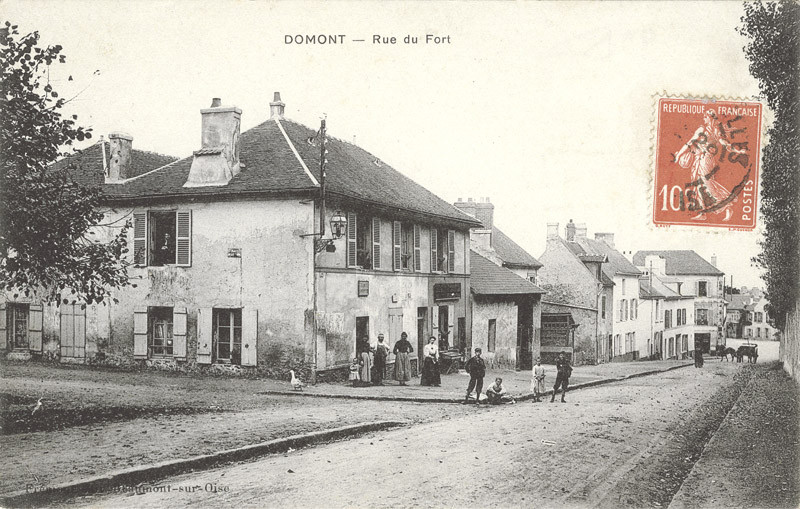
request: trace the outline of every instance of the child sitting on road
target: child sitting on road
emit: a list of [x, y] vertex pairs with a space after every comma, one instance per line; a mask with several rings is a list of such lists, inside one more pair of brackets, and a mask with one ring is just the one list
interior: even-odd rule
[[359, 384], [360, 379], [359, 372], [360, 364], [358, 359], [354, 358], [351, 363], [349, 370], [349, 380], [352, 381], [352, 386], [356, 388]]
[[514, 403], [516, 402], [508, 393], [502, 384], [503, 380], [498, 377], [492, 385], [487, 389], [486, 393], [489, 404]]

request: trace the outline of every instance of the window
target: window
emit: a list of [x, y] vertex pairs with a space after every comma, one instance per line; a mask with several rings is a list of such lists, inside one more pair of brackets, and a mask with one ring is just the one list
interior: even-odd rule
[[695, 323], [698, 325], [708, 325], [708, 309], [697, 309], [695, 317], [696, 318]]
[[413, 270], [414, 264], [414, 248], [418, 243], [415, 244], [415, 235], [417, 229], [409, 223], [401, 223], [401, 266], [402, 270], [409, 271]]
[[624, 316], [623, 320], [628, 320], [629, 314], [629, 304], [627, 300], [623, 300], [623, 306]]
[[615, 355], [621, 355], [621, 350], [622, 346], [620, 340], [620, 334], [618, 334], [614, 336], [614, 351]]
[[494, 352], [496, 345], [496, 319], [490, 319], [488, 322], [488, 335], [487, 348], [488, 352]]
[[164, 307], [150, 307], [149, 320], [148, 348], [150, 356], [173, 356], [173, 312], [172, 308]]
[[191, 265], [191, 211], [187, 210], [178, 211], [170, 210], [134, 213], [134, 237], [133, 248], [134, 264], [140, 266], [157, 266], [172, 265], [187, 266]]
[[757, 328], [756, 329], [756, 336], [757, 338], [761, 338], [761, 328], [759, 327]]
[[655, 314], [657, 318], [660, 317], [660, 301], [656, 300], [655, 303]]
[[431, 270], [437, 272], [454, 272], [454, 231], [443, 229], [431, 228]]
[[631, 319], [634, 320], [638, 317], [638, 303], [637, 299], [632, 299], [631, 302]]
[[368, 269], [380, 269], [380, 227], [381, 223], [379, 218], [372, 218], [352, 213], [348, 213], [347, 236], [347, 266]]
[[665, 310], [664, 315], [665, 330], [672, 327], [671, 321], [672, 322], [671, 317], [672, 319], [672, 311], [670, 310]]
[[29, 328], [28, 324], [29, 308], [27, 304], [9, 303], [7, 307], [6, 315], [7, 343], [9, 349], [27, 349], [29, 346], [29, 341], [28, 332]]
[[623, 277], [621, 284], [621, 294], [624, 295], [626, 294], [626, 281]]
[[214, 347], [213, 351], [214, 357], [213, 361], [219, 363], [241, 364], [242, 324], [242, 314], [241, 309], [213, 309], [213, 315]]
[[763, 313], [761, 312], [755, 312], [754, 315], [754, 321], [757, 323], [762, 323], [763, 321]]
[[607, 299], [605, 295], [601, 297], [601, 318], [605, 319], [606, 317], [606, 313]]
[[703, 297], [707, 297], [708, 295], [708, 282], [706, 281], [698, 281], [697, 286], [697, 296]]

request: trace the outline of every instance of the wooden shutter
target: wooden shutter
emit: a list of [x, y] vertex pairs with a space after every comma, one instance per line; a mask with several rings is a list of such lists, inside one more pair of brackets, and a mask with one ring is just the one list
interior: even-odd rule
[[192, 227], [192, 219], [191, 210], [182, 210], [176, 212], [176, 265], [181, 266], [191, 266], [191, 249]]
[[455, 272], [455, 232], [452, 230], [448, 230], [448, 238], [447, 236], [448, 244], [448, 272]]
[[180, 307], [175, 307], [173, 310], [173, 357], [181, 360], [185, 360], [187, 355], [187, 312], [186, 308]]
[[243, 309], [241, 361], [241, 366], [257, 366], [257, 347], [258, 325], [258, 309]]
[[347, 267], [357, 267], [357, 213], [347, 212], [347, 219], [346, 234], [347, 240]]
[[439, 320], [439, 306], [432, 306], [431, 310], [432, 322], [432, 331], [433, 331], [432, 335], [438, 338]]
[[439, 270], [438, 261], [438, 230], [434, 227], [430, 227], [430, 236], [431, 248], [430, 252], [431, 258], [431, 271], [434, 272]]
[[197, 336], [198, 340], [197, 351], [197, 363], [202, 364], [211, 364], [211, 359], [213, 332], [213, 319], [212, 321], [213, 312], [212, 308], [198, 308], [197, 329]]
[[455, 312], [455, 302], [447, 307], [448, 311], [448, 331], [444, 331], [448, 333], [448, 341], [451, 347], [454, 346], [454, 335], [451, 333], [454, 331], [455, 325], [454, 310]]
[[381, 239], [380, 241], [381, 233], [380, 229], [381, 227], [381, 222], [380, 218], [372, 218], [372, 259], [373, 269], [381, 269]]
[[0, 303], [0, 341], [6, 344], [8, 348], [7, 320], [7, 307], [6, 303]]
[[133, 214], [133, 224], [134, 238], [133, 245], [134, 265], [139, 266], [143, 266], [147, 265], [147, 256], [148, 252], [147, 239], [147, 234], [148, 228], [147, 221], [148, 217], [147, 212], [139, 212]]
[[43, 306], [40, 304], [31, 304], [29, 307], [28, 332], [29, 338], [29, 348], [31, 351], [40, 352], [42, 351], [42, 338]]
[[402, 269], [401, 236], [401, 222], [397, 221], [393, 221], [393, 270], [398, 271]]
[[74, 347], [75, 343], [74, 336], [74, 305], [70, 304], [61, 304], [60, 309], [60, 349], [61, 357], [75, 357]]
[[134, 359], [146, 359], [148, 355], [148, 311], [147, 307], [137, 307], [134, 311]]
[[85, 358], [86, 334], [86, 307], [81, 304], [75, 304], [73, 307], [73, 325], [74, 329], [73, 336], [74, 356], [78, 358]]
[[413, 226], [414, 257], [414, 271], [421, 271], [421, 229], [419, 225], [415, 224]]

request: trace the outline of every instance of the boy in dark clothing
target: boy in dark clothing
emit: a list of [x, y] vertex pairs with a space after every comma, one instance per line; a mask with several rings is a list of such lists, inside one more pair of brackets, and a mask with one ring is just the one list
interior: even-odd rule
[[565, 402], [565, 395], [567, 391], [570, 377], [572, 372], [572, 368], [569, 361], [566, 357], [565, 351], [560, 352], [556, 363], [557, 375], [551, 399], [551, 403], [554, 402], [556, 394], [560, 386], [562, 389], [561, 402]]
[[464, 403], [469, 403], [469, 398], [473, 389], [476, 389], [476, 404], [480, 402], [480, 396], [482, 392], [483, 382], [486, 370], [485, 363], [481, 357], [482, 351], [480, 348], [475, 348], [475, 355], [468, 360], [465, 366], [465, 370], [470, 374], [470, 378]]

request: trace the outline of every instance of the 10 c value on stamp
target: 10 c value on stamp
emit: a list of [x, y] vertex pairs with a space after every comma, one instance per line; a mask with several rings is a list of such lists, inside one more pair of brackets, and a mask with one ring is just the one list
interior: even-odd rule
[[677, 225], [708, 226], [750, 230], [756, 226], [757, 192], [760, 151], [762, 110], [761, 104], [752, 102], [674, 98], [662, 98], [658, 101], [653, 202], [653, 221], [656, 226]]

